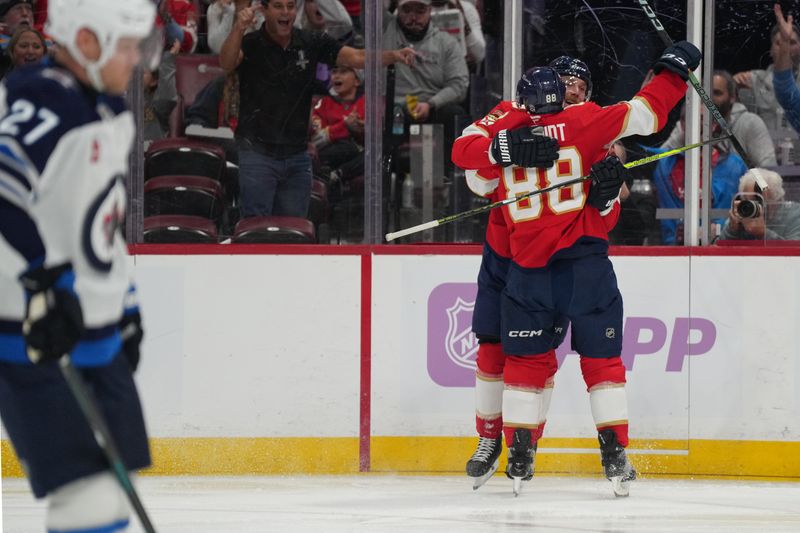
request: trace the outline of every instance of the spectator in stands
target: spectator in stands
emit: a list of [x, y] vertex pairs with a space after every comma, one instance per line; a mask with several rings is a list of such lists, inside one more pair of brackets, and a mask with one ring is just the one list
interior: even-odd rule
[[324, 32], [343, 43], [348, 43], [353, 34], [353, 24], [347, 11], [338, 0], [298, 0], [297, 9], [299, 14], [295, 21], [295, 27], [308, 30]]
[[[725, 70], [715, 70], [713, 79], [712, 99], [745, 151], [745, 155], [752, 164], [758, 166], [773, 166], [777, 164], [774, 145], [770, 134], [762, 118], [756, 114], [747, 111], [744, 105], [736, 101], [737, 92], [735, 83], [732, 76]], [[666, 142], [661, 146], [665, 149], [672, 149], [685, 145], [684, 132], [682, 122], [678, 122]], [[724, 142], [730, 151], [729, 141]]]
[[206, 14], [207, 30], [207, 41], [209, 48], [213, 53], [218, 55], [221, 51], [222, 45], [230, 32], [236, 15], [236, 7], [233, 0], [214, 0], [209, 6]]
[[[732, 201], [728, 220], [720, 235], [720, 239], [765, 240], [800, 240], [800, 204], [784, 201], [785, 194], [781, 176], [775, 172], [765, 169], [752, 169], [742, 176], [739, 182], [738, 191], [743, 194]], [[769, 186], [766, 191], [760, 192], [756, 184], [754, 172], [759, 172]], [[750, 203], [750, 206], [741, 206], [745, 202]]]
[[[771, 131], [776, 131], [781, 127], [777, 122], [777, 115], [776, 111], [778, 107], [774, 90], [773, 81], [774, 64], [769, 66], [764, 70], [760, 69], [740, 72], [732, 76], [740, 89], [749, 89], [752, 93], [752, 105], [751, 109], [761, 117]], [[795, 81], [800, 83], [800, 28], [792, 24], [792, 34], [790, 44], [791, 67]], [[774, 63], [778, 54], [780, 38], [779, 33], [780, 29], [777, 24], [771, 31], [771, 47], [769, 53]], [[749, 107], [751, 102], [745, 102]]]
[[784, 18], [780, 4], [775, 4], [774, 9], [779, 31], [779, 39], [778, 51], [774, 61], [774, 69], [773, 78], [775, 95], [778, 102], [784, 110], [787, 122], [800, 134], [800, 92], [792, 70], [791, 47], [791, 40], [794, 32], [793, 17]]
[[[748, 170], [741, 157], [733, 153], [725, 151], [721, 142], [711, 147], [711, 169], [712, 175], [711, 208], [728, 208], [731, 204], [740, 177]], [[660, 208], [683, 208], [685, 195], [685, 162], [684, 153], [662, 159], [657, 163], [653, 178], [657, 193]], [[663, 244], [682, 244], [683, 237], [679, 221], [675, 219], [662, 219], [661, 224]], [[713, 222], [722, 224], [725, 219], [714, 219]], [[661, 150], [655, 149], [656, 152], [667, 151], [663, 146]], [[683, 115], [680, 123], [686, 122]], [[715, 124], [715, 128], [720, 127]]]
[[11, 59], [7, 52], [7, 49], [12, 36], [16, 33], [18, 29], [25, 27], [33, 27], [33, 0], [0, 0], [0, 78], [4, 77], [7, 72], [12, 68], [12, 64]]
[[465, 0], [431, 0], [432, 12], [442, 11], [452, 9], [460, 10], [463, 16], [464, 24], [464, 37], [466, 49], [465, 53], [468, 65], [471, 71], [475, 70], [477, 65], [484, 61], [486, 50], [486, 42], [483, 34], [480, 16], [475, 5]]
[[22, 27], [33, 27], [34, 23], [33, 10], [34, 4], [33, 0], [0, 0], [0, 48], [4, 50], [6, 49], [11, 38], [18, 29]]
[[418, 56], [414, 66], [398, 65], [396, 69], [395, 103], [403, 106], [408, 120], [417, 123], [440, 123], [444, 125], [445, 147], [452, 146], [455, 134], [455, 118], [466, 113], [461, 104], [466, 97], [469, 81], [469, 74], [465, 56], [454, 38], [431, 24], [431, 0], [399, 0], [395, 17], [387, 19], [383, 44], [385, 50], [409, 46], [413, 47]]
[[[352, 21], [344, 7], [336, 0], [299, 0], [297, 6], [298, 15], [293, 26], [297, 28], [326, 33], [343, 44], [351, 44], [353, 33]], [[317, 63], [317, 85], [314, 90], [315, 94], [328, 95], [331, 84], [331, 67], [323, 63]]]
[[[233, 28], [222, 48], [220, 64], [228, 72], [237, 71], [239, 76], [240, 108], [236, 137], [239, 154], [239, 170], [242, 217], [264, 215], [307, 216], [311, 184], [311, 163], [307, 148], [312, 91], [318, 63], [364, 68], [365, 52], [342, 44], [328, 35], [292, 28], [297, 12], [294, 0], [265, 0], [262, 7], [247, 7], [239, 11]], [[382, 58], [384, 64], [414, 62], [415, 51], [407, 49], [383, 51]], [[248, 28], [253, 24], [257, 10], [263, 13], [265, 21], [258, 31], [245, 35]]]
[[197, 46], [198, 38], [198, 31], [197, 31], [199, 15], [192, 0], [161, 0], [159, 10], [159, 15], [165, 26], [165, 30], [167, 42], [171, 43], [177, 40], [181, 43], [181, 51], [188, 53], [194, 52]]
[[34, 28], [41, 33], [44, 34], [44, 26], [47, 18], [48, 6], [48, 0], [34, 0]]
[[176, 39], [170, 49], [163, 54], [158, 69], [154, 71], [145, 70], [143, 74], [144, 94], [144, 135], [144, 141], [150, 141], [166, 137], [169, 131], [169, 117], [177, 102], [177, 91], [175, 79], [176, 66], [175, 57], [180, 51], [182, 43]]
[[356, 31], [362, 31], [363, 27], [361, 19], [362, 9], [362, 0], [341, 0], [342, 5], [343, 5], [350, 16], [353, 26]]
[[332, 71], [332, 96], [323, 97], [312, 110], [312, 142], [318, 151], [321, 165], [325, 168], [331, 185], [345, 183], [356, 177], [364, 174], [364, 158], [363, 154], [365, 109], [363, 93], [361, 87], [363, 72], [347, 67], [336, 66]]
[[45, 40], [41, 33], [32, 28], [22, 27], [12, 37], [9, 43], [7, 51], [11, 59], [13, 69], [24, 65], [37, 63], [42, 60], [47, 52], [47, 45]]
[[[248, 2], [242, 3], [242, 0], [214, 0], [209, 7], [207, 14], [207, 22], [208, 34], [207, 39], [210, 50], [215, 54], [220, 54], [223, 43], [230, 33], [236, 18], [236, 13], [245, 7]], [[263, 24], [264, 19], [260, 12], [257, 12], [254, 22], [247, 31], [248, 33], [254, 31]]]

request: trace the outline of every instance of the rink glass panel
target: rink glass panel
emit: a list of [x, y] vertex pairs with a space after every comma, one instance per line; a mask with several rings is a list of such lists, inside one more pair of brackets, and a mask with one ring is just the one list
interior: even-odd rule
[[[315, 161], [314, 172], [317, 179], [309, 211], [318, 242], [337, 244], [380, 243], [382, 234], [485, 205], [487, 200], [475, 196], [466, 188], [462, 172], [448, 164], [450, 149], [434, 132], [431, 161], [422, 148], [421, 137], [411, 138], [408, 123], [402, 135], [392, 134], [392, 106], [385, 105], [387, 69], [366, 69], [364, 88], [377, 81], [378, 91], [367, 91], [367, 120], [379, 115], [365, 142], [365, 155], [376, 157], [375, 166], [368, 165], [364, 180], [356, 180], [343, 187], [327, 184], [331, 169]], [[649, 68], [665, 47], [636, 2], [528, 0], [522, 2], [522, 32], [516, 44], [522, 51], [521, 69], [546, 63], [565, 53], [584, 59], [593, 74], [593, 100], [602, 106], [630, 98], [638, 91]], [[222, 242], [233, 234], [238, 219], [239, 194], [236, 185], [235, 151], [227, 139], [205, 139], [224, 148], [228, 163], [217, 186], [199, 187], [179, 183], [153, 187], [145, 194], [144, 177], [150, 177], [144, 157], [145, 131], [138, 138], [131, 165], [128, 239], [142, 243], [144, 219], [153, 215], [176, 214], [208, 218], [217, 236], [207, 235], [208, 224], [191, 227], [173, 239], [177, 242], [207, 241]], [[771, 1], [748, 2], [722, 0], [702, 2], [702, 10], [714, 14], [713, 67], [736, 72], [755, 68], [764, 69], [769, 63], [770, 30], [774, 22]], [[514, 37], [506, 26], [506, 2], [483, 2], [483, 30], [486, 42], [486, 59], [471, 71], [468, 97], [461, 103], [465, 114], [455, 119], [455, 131], [486, 114], [498, 101], [512, 96], [503, 77], [511, 67], [503, 44]], [[652, 179], [655, 163], [635, 169], [628, 184], [632, 197], [623, 204], [623, 216], [611, 236], [612, 245], [662, 245], [660, 205]], [[483, 242], [486, 219], [485, 213], [401, 239], [399, 243], [428, 242]], [[676, 41], [686, 37], [687, 4], [655, 0], [650, 3], [671, 38]], [[666, 139], [681, 113], [675, 109], [667, 126], [658, 134], [646, 139], [637, 138], [626, 141], [629, 160], [643, 156], [640, 145], [658, 146]], [[150, 116], [144, 107], [146, 92], [134, 89], [129, 94], [142, 128]], [[769, 129], [777, 143], [789, 138], [796, 148], [797, 135], [779, 122]], [[365, 35], [381, 40], [383, 31], [366, 17]], [[790, 200], [800, 197], [800, 185], [787, 175], [787, 193]], [[169, 171], [191, 173], [192, 168]], [[746, 90], [740, 99], [748, 104]]]

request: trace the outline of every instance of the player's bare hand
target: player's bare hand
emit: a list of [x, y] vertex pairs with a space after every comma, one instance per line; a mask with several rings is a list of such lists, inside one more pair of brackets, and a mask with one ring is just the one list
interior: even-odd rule
[[398, 50], [395, 50], [393, 54], [395, 63], [402, 63], [409, 66], [413, 65], [416, 59], [417, 53], [412, 47], [406, 47]]
[[733, 75], [733, 79], [739, 87], [752, 88], [752, 71], [744, 71]]
[[788, 14], [788, 17], [784, 17], [780, 3], [774, 3], [774, 10], [776, 21], [781, 39], [788, 43], [791, 41], [793, 32], [793, 16]]
[[176, 55], [180, 52], [181, 46], [181, 41], [177, 39], [175, 39], [169, 51], [172, 55]]

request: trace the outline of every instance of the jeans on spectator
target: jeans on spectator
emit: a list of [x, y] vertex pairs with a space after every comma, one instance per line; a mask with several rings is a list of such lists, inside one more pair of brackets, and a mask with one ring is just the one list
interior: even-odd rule
[[341, 141], [337, 141], [320, 149], [319, 154], [320, 161], [322, 165], [327, 166], [332, 170], [336, 170], [340, 172], [342, 181], [348, 181], [353, 178], [364, 174], [364, 154], [363, 149], [354, 142], [350, 140], [345, 140]]
[[311, 159], [307, 152], [301, 152], [282, 159], [277, 159], [255, 151], [243, 149], [240, 145], [239, 154], [239, 179], [241, 202], [241, 218], [256, 216], [284, 216], [307, 217], [312, 181]]

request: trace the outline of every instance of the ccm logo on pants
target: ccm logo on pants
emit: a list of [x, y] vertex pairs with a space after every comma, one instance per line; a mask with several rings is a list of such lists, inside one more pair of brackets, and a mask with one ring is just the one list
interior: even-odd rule
[[542, 335], [542, 329], [538, 330], [514, 330], [508, 331], [508, 337], [516, 337], [523, 338], [538, 337]]

